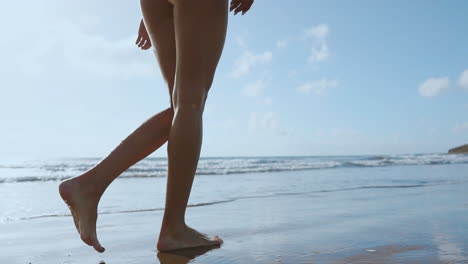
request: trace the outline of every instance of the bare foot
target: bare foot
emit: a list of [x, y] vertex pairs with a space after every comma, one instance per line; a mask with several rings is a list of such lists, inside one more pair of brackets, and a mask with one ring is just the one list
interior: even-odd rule
[[93, 246], [95, 250], [101, 253], [105, 251], [105, 250], [100, 244], [97, 238], [96, 232], [97, 208], [100, 197], [97, 195], [86, 191], [80, 184], [76, 178], [68, 180], [61, 183], [59, 187], [59, 192], [62, 198], [68, 206], [71, 212], [76, 227], [83, 242], [90, 246]]
[[161, 231], [157, 245], [157, 249], [162, 252], [188, 248], [201, 247], [207, 247], [219, 245], [223, 244], [223, 240], [217, 236], [213, 238], [209, 238], [206, 234], [201, 233], [185, 225], [185, 227], [174, 231], [169, 232], [164, 230], [164, 227]]

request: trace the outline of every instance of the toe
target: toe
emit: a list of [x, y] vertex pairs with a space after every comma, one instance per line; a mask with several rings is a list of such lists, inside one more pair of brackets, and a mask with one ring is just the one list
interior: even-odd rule
[[96, 236], [91, 236], [83, 235], [82, 233], [81, 238], [83, 241], [85, 243], [90, 246], [91, 246], [97, 251], [101, 253], [105, 251], [105, 250], [101, 245]]
[[105, 250], [105, 248], [101, 246], [101, 245], [97, 239], [95, 238], [93, 241], [93, 248], [100, 253], [103, 253]]
[[221, 243], [222, 245], [223, 241], [219, 236], [215, 236], [214, 239], [215, 240], [219, 242], [220, 245]]
[[82, 233], [81, 234], [80, 236], [83, 242], [88, 245], [91, 246], [93, 245], [93, 240], [89, 236]]

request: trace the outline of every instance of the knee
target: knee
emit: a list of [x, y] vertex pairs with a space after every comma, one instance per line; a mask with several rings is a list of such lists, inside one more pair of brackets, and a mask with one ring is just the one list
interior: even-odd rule
[[205, 96], [201, 97], [200, 95], [200, 97], [188, 98], [180, 98], [175, 102], [174, 103], [174, 111], [175, 113], [179, 113], [180, 111], [187, 112], [203, 114], [205, 103]]
[[194, 111], [203, 111], [204, 107], [208, 94], [213, 82], [213, 78], [212, 74], [208, 74], [205, 70], [194, 70], [192, 71], [186, 71], [180, 74], [180, 76], [175, 83], [172, 99], [172, 105], [175, 111], [179, 109], [189, 110]]
[[173, 99], [173, 103], [172, 105], [174, 112], [178, 112], [180, 110], [195, 112], [203, 112], [205, 103], [207, 98], [207, 88], [206, 91], [201, 91], [193, 93], [176, 93]]
[[180, 101], [174, 104], [174, 112], [178, 113], [179, 112], [181, 111], [186, 112], [197, 113], [202, 114], [204, 110], [205, 101], [203, 100], [190, 100], [188, 101]]

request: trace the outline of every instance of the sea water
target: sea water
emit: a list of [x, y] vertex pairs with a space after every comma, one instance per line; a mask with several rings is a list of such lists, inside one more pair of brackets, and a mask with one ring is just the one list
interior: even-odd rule
[[[468, 155], [460, 155], [433, 153], [429, 154], [388, 155], [384, 156], [322, 156], [300, 157], [221, 157], [201, 158], [188, 206], [208, 206], [212, 204], [228, 202], [255, 197], [263, 197], [300, 194], [335, 193], [351, 190], [370, 190], [383, 191], [388, 188], [421, 188], [438, 185], [466, 185], [468, 181]], [[12, 162], [0, 162], [0, 224], [13, 221], [27, 221], [32, 219], [69, 216], [68, 210], [58, 195], [58, 186], [61, 180], [80, 175], [99, 162], [99, 158], [66, 158], [49, 160], [28, 160]], [[99, 212], [103, 214], [113, 214], [163, 210], [164, 206], [167, 166], [167, 158], [147, 158], [136, 164], [121, 175], [107, 190], [100, 203]]]

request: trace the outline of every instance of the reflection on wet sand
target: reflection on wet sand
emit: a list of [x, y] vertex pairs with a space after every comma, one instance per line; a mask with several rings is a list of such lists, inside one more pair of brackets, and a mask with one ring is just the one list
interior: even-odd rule
[[185, 264], [199, 256], [203, 255], [209, 251], [216, 249], [220, 247], [219, 245], [213, 245], [215, 246], [204, 247], [200, 247], [185, 249], [176, 250], [168, 252], [159, 252], [157, 253], [157, 257], [159, 260], [160, 264]]
[[458, 263], [467, 262], [468, 259], [463, 249], [463, 242], [458, 242], [453, 238], [446, 234], [440, 232], [434, 234], [433, 240], [438, 249], [438, 256], [439, 260], [443, 263]]
[[386, 245], [384, 246], [376, 247], [365, 250], [365, 252], [350, 256], [337, 261], [336, 264], [353, 263], [406, 263], [400, 258], [404, 258], [403, 255], [398, 254], [424, 250], [425, 248], [424, 246], [416, 245]]

